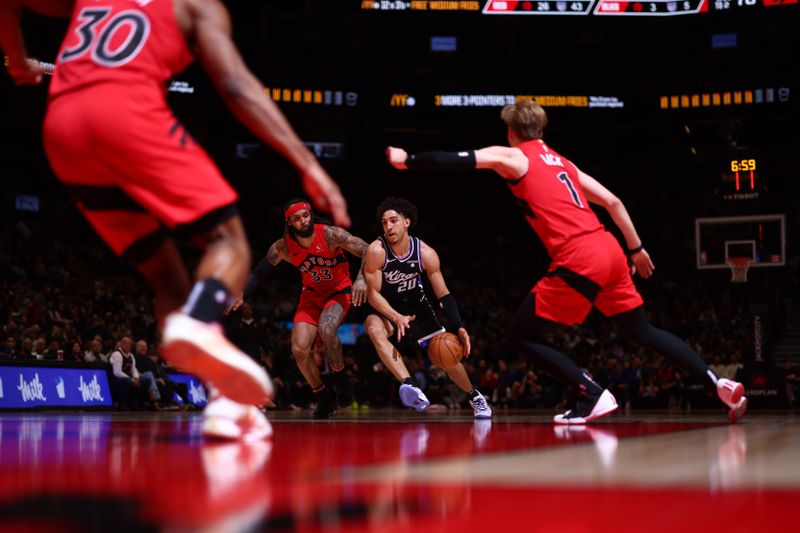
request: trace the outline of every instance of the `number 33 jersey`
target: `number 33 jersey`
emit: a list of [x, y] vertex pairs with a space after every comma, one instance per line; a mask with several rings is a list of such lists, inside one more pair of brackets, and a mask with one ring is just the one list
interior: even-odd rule
[[426, 296], [423, 284], [423, 278], [424, 268], [422, 262], [421, 247], [419, 238], [409, 236], [410, 245], [409, 252], [405, 257], [397, 257], [383, 234], [379, 238], [383, 245], [386, 255], [383, 271], [383, 278], [380, 294], [395, 308], [417, 308], [430, 306]]
[[325, 224], [314, 224], [314, 239], [308, 248], [303, 247], [293, 238], [287, 234], [284, 238], [290, 257], [290, 262], [301, 271], [303, 288], [328, 295], [351, 286], [349, 264], [341, 248], [335, 252], [330, 250], [325, 239]]

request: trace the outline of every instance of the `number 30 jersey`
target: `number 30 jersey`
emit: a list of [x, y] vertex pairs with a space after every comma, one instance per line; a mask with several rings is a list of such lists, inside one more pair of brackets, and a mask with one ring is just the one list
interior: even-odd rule
[[301, 246], [295, 239], [287, 234], [284, 238], [290, 257], [290, 262], [301, 271], [303, 288], [326, 294], [331, 294], [351, 286], [349, 264], [341, 249], [335, 252], [328, 248], [325, 238], [325, 224], [314, 224], [314, 239], [308, 248]]
[[518, 146], [529, 160], [528, 173], [516, 180], [506, 180], [518, 203], [523, 210], [527, 220], [544, 244], [551, 258], [555, 259], [564, 245], [577, 237], [604, 230], [604, 228], [590, 207], [580, 183], [577, 169], [573, 163], [551, 149], [540, 139], [526, 142]]
[[77, 0], [73, 9], [71, 21], [56, 62], [56, 67], [50, 89], [51, 100], [63, 94], [104, 83], [116, 84], [129, 90], [150, 91], [159, 96], [166, 93], [166, 81], [175, 74], [185, 69], [194, 59], [176, 19], [173, 0]]
[[423, 281], [424, 268], [422, 262], [421, 247], [419, 238], [409, 236], [410, 246], [408, 255], [402, 258], [396, 256], [385, 236], [381, 234], [379, 238], [383, 245], [386, 255], [383, 271], [383, 278], [380, 294], [395, 308], [416, 308], [421, 306], [430, 307], [424, 290]]

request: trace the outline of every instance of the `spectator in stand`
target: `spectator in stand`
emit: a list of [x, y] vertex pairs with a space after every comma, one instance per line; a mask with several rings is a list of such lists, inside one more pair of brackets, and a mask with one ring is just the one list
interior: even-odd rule
[[167, 369], [160, 361], [158, 353], [152, 349], [148, 349], [148, 345], [146, 340], [142, 339], [136, 343], [136, 361], [137, 367], [142, 374], [149, 374], [153, 376], [153, 380], [158, 389], [159, 405], [163, 408], [168, 408], [177, 407], [174, 398], [176, 391], [181, 398], [185, 406], [189, 406], [188, 388], [186, 384], [181, 383], [177, 383], [169, 378]]
[[69, 354], [65, 356], [65, 360], [72, 362], [77, 362], [84, 363], [84, 354], [80, 344], [77, 340], [72, 342], [71, 347]]
[[723, 364], [719, 355], [715, 355], [712, 361], [714, 362], [708, 367], [718, 376], [727, 377], [727, 366]]
[[532, 408], [542, 406], [542, 387], [538, 382], [538, 376], [534, 371], [528, 370], [523, 377], [521, 381], [515, 381], [512, 392], [515, 407]]
[[738, 350], [731, 353], [731, 363], [727, 365], [726, 370], [726, 376], [731, 376], [727, 379], [735, 380], [738, 373], [743, 367], [743, 365], [741, 362], [741, 355]]
[[31, 354], [34, 359], [42, 360], [46, 358], [47, 345], [45, 337], [37, 337], [34, 343], [33, 348]]
[[25, 337], [22, 342], [22, 344], [18, 356], [19, 359], [30, 359], [34, 358], [33, 355], [33, 340], [29, 337]]
[[227, 328], [227, 332], [231, 341], [241, 350], [258, 363], [262, 365], [262, 354], [267, 351], [269, 347], [264, 330], [253, 318], [253, 310], [251, 305], [246, 303], [241, 305], [238, 317], [234, 317]]
[[44, 358], [45, 360], [56, 361], [63, 361], [64, 357], [64, 353], [62, 345], [58, 338], [51, 338], [48, 344], [47, 350], [45, 351]]
[[109, 357], [113, 375], [112, 380], [112, 390], [118, 405], [124, 408], [140, 408], [155, 400], [150, 394], [153, 384], [152, 373], [147, 377], [142, 377], [137, 369], [134, 355], [131, 351], [133, 343], [131, 337], [125, 336], [119, 342], [118, 347]]
[[18, 351], [16, 347], [16, 340], [13, 336], [9, 336], [5, 343], [0, 351], [0, 357], [7, 359], [14, 359], [18, 357]]
[[104, 354], [102, 350], [102, 338], [99, 336], [95, 336], [90, 343], [90, 349], [84, 353], [84, 361], [92, 363], [109, 363], [109, 358], [108, 354]]
[[152, 370], [152, 366], [148, 354], [148, 345], [146, 340], [142, 339], [136, 342], [134, 355], [137, 367], [141, 375], [151, 382], [149, 397], [155, 405], [162, 400], [160, 389], [156, 381], [156, 377]]

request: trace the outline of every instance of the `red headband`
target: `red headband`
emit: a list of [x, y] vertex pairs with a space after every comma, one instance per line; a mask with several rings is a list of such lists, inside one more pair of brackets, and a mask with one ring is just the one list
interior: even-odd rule
[[293, 204], [287, 208], [284, 214], [286, 219], [287, 219], [292, 215], [300, 211], [305, 209], [310, 211], [312, 210], [310, 204], [306, 202], [299, 202], [294, 204]]

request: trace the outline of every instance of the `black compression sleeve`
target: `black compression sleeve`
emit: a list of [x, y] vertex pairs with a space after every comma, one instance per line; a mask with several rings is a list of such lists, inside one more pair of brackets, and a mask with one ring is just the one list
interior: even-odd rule
[[464, 327], [464, 324], [460, 314], [455, 298], [449, 293], [439, 300], [440, 307], [441, 307], [452, 324], [458, 329]]
[[244, 289], [243, 294], [244, 298], [251, 294], [256, 288], [260, 282], [270, 274], [274, 267], [265, 257], [263, 257], [249, 276]]
[[435, 171], [436, 170], [467, 170], [476, 168], [476, 160], [474, 150], [469, 151], [451, 152], [436, 151], [419, 153], [408, 156], [406, 163], [407, 168], [413, 170]]

